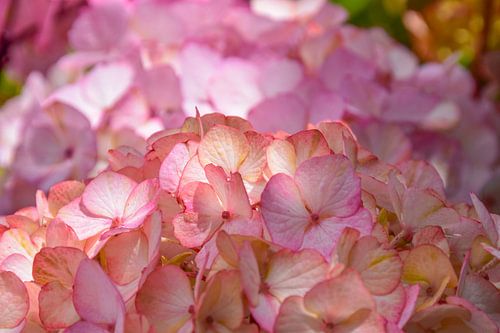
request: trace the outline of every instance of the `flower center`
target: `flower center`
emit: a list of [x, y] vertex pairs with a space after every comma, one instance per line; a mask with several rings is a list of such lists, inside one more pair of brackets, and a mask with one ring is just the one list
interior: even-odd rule
[[121, 225], [121, 218], [117, 217], [115, 217], [114, 219], [113, 217], [112, 223], [112, 227], [117, 227]]
[[206, 316], [206, 324], [208, 325], [212, 325], [214, 321], [214, 320], [212, 316], [208, 316], [207, 318]]
[[221, 215], [222, 219], [226, 220], [230, 218], [231, 215], [229, 211], [223, 211]]
[[320, 219], [320, 216], [319, 215], [315, 213], [311, 213], [310, 216], [310, 220], [312, 224], [318, 224]]

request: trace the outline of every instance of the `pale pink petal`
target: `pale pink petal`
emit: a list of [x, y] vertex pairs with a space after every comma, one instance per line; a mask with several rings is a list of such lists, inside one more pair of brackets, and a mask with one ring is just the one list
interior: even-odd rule
[[258, 87], [258, 76], [259, 70], [254, 64], [239, 58], [228, 58], [223, 64], [208, 83], [208, 93], [211, 100], [214, 104], [216, 110], [224, 114], [238, 116], [246, 118], [248, 110], [252, 107], [263, 97]]
[[87, 186], [82, 196], [82, 203], [89, 212], [98, 216], [107, 217], [111, 219], [123, 217], [127, 201], [127, 200], [138, 183], [121, 174], [109, 171], [105, 171], [92, 180]]
[[80, 205], [81, 201], [79, 198], [73, 201], [59, 210], [58, 214], [56, 217], [72, 229], [79, 240], [83, 240], [93, 236], [109, 228], [112, 224], [112, 220], [108, 218], [99, 218], [87, 216], [81, 209]]
[[302, 163], [297, 169], [295, 176], [295, 181], [308, 208], [320, 218], [327, 218], [332, 216], [341, 217], [346, 217], [355, 213], [359, 208], [361, 201], [361, 193], [360, 180], [355, 174], [351, 162], [345, 157], [341, 155], [333, 155], [312, 158]]
[[349, 217], [343, 218], [339, 218], [333, 217], [320, 222], [319, 224], [312, 226], [308, 229], [304, 236], [302, 248], [309, 248], [317, 250], [326, 258], [330, 258], [332, 251], [345, 228], [352, 228], [358, 230], [361, 236], [365, 236], [370, 234], [373, 228], [372, 216], [368, 210], [361, 208], [357, 213]]
[[75, 278], [73, 290], [73, 301], [77, 312], [83, 319], [96, 324], [104, 324], [111, 325], [116, 323], [117, 325], [120, 318], [125, 312], [125, 307], [120, 294], [109, 278], [103, 271], [97, 262], [89, 259], [84, 259], [78, 268]]
[[18, 276], [23, 282], [32, 281], [33, 279], [32, 272], [33, 262], [21, 254], [16, 253], [9, 256], [2, 261], [0, 265], [0, 271], [7, 271], [12, 272]]
[[27, 289], [21, 280], [12, 272], [0, 272], [0, 328], [6, 328], [4, 329], [14, 328], [20, 324], [25, 318], [28, 313], [29, 305], [29, 301]]
[[37, 245], [33, 242], [29, 234], [25, 231], [21, 229], [9, 229], [2, 234], [0, 238], [0, 262], [9, 256], [13, 254], [20, 254], [28, 258], [33, 258], [39, 249]]
[[290, 93], [286, 93], [273, 97], [264, 100], [250, 110], [248, 117], [249, 120], [255, 128], [257, 130], [261, 132], [275, 132], [279, 130], [285, 131], [291, 133], [305, 129], [307, 125], [307, 121], [308, 113], [306, 108], [302, 101], [294, 94]]
[[160, 185], [162, 189], [167, 191], [171, 193], [176, 193], [179, 186], [180, 180], [183, 172], [190, 158], [190, 154], [186, 145], [182, 143], [177, 143], [172, 150], [164, 160], [161, 165], [159, 173]]
[[292, 249], [297, 249], [301, 246], [304, 236], [305, 229], [309, 222], [309, 213], [304, 206], [299, 190], [291, 177], [281, 173], [271, 177], [262, 194], [261, 202], [262, 214], [268, 230], [274, 242]]
[[141, 289], [139, 291], [135, 302], [138, 312], [145, 315], [158, 332], [175, 332], [183, 326], [191, 318], [190, 307], [194, 307], [194, 299], [191, 285], [189, 280], [185, 273], [177, 266], [169, 265], [157, 268], [154, 272], [149, 275]]

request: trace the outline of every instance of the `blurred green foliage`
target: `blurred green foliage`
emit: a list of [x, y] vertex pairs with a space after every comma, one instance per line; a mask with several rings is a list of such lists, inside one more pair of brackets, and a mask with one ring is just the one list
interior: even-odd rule
[[350, 15], [349, 23], [362, 27], [381, 27], [388, 32], [391, 36], [407, 46], [410, 46], [410, 40], [409, 35], [402, 21], [403, 14], [406, 8], [406, 0], [332, 0], [332, 2], [342, 6], [347, 9]]
[[351, 16], [349, 22], [357, 26], [366, 27], [378, 26], [383, 28], [394, 38], [408, 46], [424, 61], [441, 61], [453, 54], [458, 54], [461, 63], [467, 66], [474, 67], [482, 56], [489, 51], [500, 49], [500, 0], [330, 0], [348, 9]]
[[[0, 73], [0, 105], [3, 105], [7, 99], [8, 99], [19, 94], [21, 90], [21, 86], [18, 82], [14, 81], [7, 76], [4, 70]], [[0, 177], [1, 175], [1, 169], [0, 171]]]

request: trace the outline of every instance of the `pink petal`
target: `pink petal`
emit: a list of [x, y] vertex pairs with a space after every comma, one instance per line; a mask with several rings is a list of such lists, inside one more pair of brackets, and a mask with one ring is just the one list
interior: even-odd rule
[[20, 324], [25, 318], [28, 313], [29, 305], [29, 301], [27, 289], [21, 280], [12, 272], [0, 272], [0, 328], [14, 328]]
[[82, 203], [89, 212], [98, 216], [110, 218], [110, 219], [123, 217], [127, 201], [137, 184], [136, 182], [121, 174], [109, 171], [105, 171], [92, 180], [87, 186], [82, 196]]
[[149, 275], [141, 289], [139, 291], [135, 302], [138, 312], [145, 315], [158, 332], [174, 332], [182, 327], [191, 317], [189, 311], [190, 307], [194, 306], [194, 301], [192, 289], [190, 282], [185, 273], [177, 266], [170, 265], [157, 268], [154, 272]]
[[239, 255], [239, 267], [241, 275], [241, 280], [243, 289], [252, 307], [257, 307], [259, 300], [259, 293], [261, 280], [259, 270], [258, 263], [252, 248], [249, 242], [244, 242], [244, 243], [240, 250]]
[[279, 312], [281, 304], [277, 298], [271, 295], [259, 294], [256, 307], [249, 307], [253, 317], [263, 330], [272, 331], [275, 323], [276, 318]]
[[79, 240], [84, 240], [97, 234], [109, 228], [112, 224], [112, 220], [108, 218], [103, 218], [91, 217], [85, 214], [81, 209], [81, 199], [79, 198], [60, 209], [56, 218], [62, 221], [73, 230]]
[[208, 91], [210, 98], [214, 104], [215, 109], [224, 114], [238, 116], [246, 118], [248, 110], [256, 104], [261, 98], [261, 93], [258, 88], [257, 80], [259, 71], [255, 65], [240, 58], [228, 58], [208, 83]]
[[252, 209], [249, 202], [248, 196], [241, 177], [240, 173], [232, 173], [228, 177], [223, 169], [210, 164], [205, 167], [205, 172], [208, 180], [217, 194], [218, 197], [222, 204], [224, 210], [228, 211], [232, 214], [245, 218], [250, 218], [252, 214]]
[[412, 315], [415, 309], [417, 300], [420, 290], [420, 289], [419, 285], [413, 285], [406, 288], [405, 289], [406, 298], [406, 302], [401, 314], [398, 324], [398, 328], [403, 328]]
[[300, 192], [292, 178], [282, 173], [272, 176], [262, 194], [261, 205], [263, 218], [273, 241], [278, 244], [293, 249], [298, 249], [302, 244], [306, 227], [309, 222], [309, 213], [304, 206]]
[[190, 248], [196, 247], [201, 245], [205, 242], [220, 223], [219, 218], [215, 219], [205, 215], [200, 215], [194, 212], [187, 212], [176, 215], [172, 222], [174, 229], [175, 236], [183, 246]]
[[400, 284], [391, 292], [385, 295], [379, 296], [373, 296], [376, 303], [377, 311], [380, 314], [386, 319], [393, 323], [397, 323], [403, 310], [406, 303], [406, 296], [404, 287]]
[[500, 223], [496, 223], [492, 217], [489, 213], [484, 205], [475, 194], [471, 193], [471, 199], [473, 203], [475, 209], [479, 217], [481, 223], [487, 235], [492, 241], [496, 245], [498, 246], [499, 239], [499, 235]]
[[319, 251], [325, 258], [329, 258], [333, 249], [335, 246], [345, 228], [350, 228], [358, 230], [361, 236], [369, 235], [373, 228], [372, 216], [368, 210], [362, 208], [355, 214], [346, 218], [338, 218], [334, 217], [327, 219], [308, 229], [304, 236], [302, 248], [310, 248]]
[[370, 293], [364, 286], [358, 274], [352, 270], [348, 270], [341, 275], [318, 284], [304, 296], [304, 305], [307, 310], [323, 318], [330, 320], [334, 324], [339, 323], [347, 319], [356, 312], [363, 309], [370, 310], [375, 310], [375, 303]]
[[77, 312], [83, 319], [96, 324], [119, 325], [120, 318], [124, 320], [125, 307], [120, 294], [109, 278], [103, 271], [97, 262], [89, 259], [84, 259], [78, 268], [75, 278], [73, 290], [73, 301]]
[[140, 226], [144, 221], [144, 219], [156, 209], [159, 192], [159, 187], [157, 179], [147, 179], [136, 186], [128, 198], [125, 206], [122, 224], [123, 227], [132, 229]]
[[321, 219], [323, 217], [327, 218], [332, 216], [341, 217], [346, 217], [355, 213], [359, 208], [361, 201], [361, 193], [360, 180], [355, 174], [351, 162], [345, 157], [341, 155], [332, 155], [312, 158], [301, 164], [297, 169], [295, 176], [295, 181], [306, 204], [312, 213], [317, 213]]
[[107, 330], [101, 327], [85, 321], [80, 321], [67, 328], [64, 332], [67, 333], [90, 333], [88, 332], [97, 333], [111, 333]]

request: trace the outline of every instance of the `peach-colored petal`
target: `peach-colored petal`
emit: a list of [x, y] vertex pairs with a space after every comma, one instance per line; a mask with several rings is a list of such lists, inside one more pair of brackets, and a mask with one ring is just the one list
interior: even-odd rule
[[203, 166], [210, 164], [221, 166], [227, 174], [238, 171], [238, 169], [249, 153], [250, 149], [248, 141], [243, 133], [233, 128], [220, 125], [216, 125], [206, 133], [199, 145], [198, 151], [200, 162]]
[[158, 268], [149, 275], [144, 284], [139, 291], [135, 303], [138, 311], [145, 315], [158, 332], [176, 332], [189, 321], [191, 317], [190, 308], [194, 309], [194, 298], [190, 282], [186, 275], [181, 269], [176, 266], [169, 265]]
[[204, 292], [200, 297], [199, 304], [196, 313], [195, 327], [196, 332], [208, 332], [212, 330], [217, 330], [216, 327], [229, 332], [234, 329], [238, 328], [241, 324], [244, 316], [244, 310], [242, 296], [242, 288], [238, 271], [221, 271], [212, 277], [208, 283]]
[[39, 295], [40, 319], [46, 329], [51, 330], [63, 329], [77, 322], [80, 318], [75, 309], [72, 297], [72, 289], [64, 286], [57, 280], [54, 280], [44, 285], [41, 290]]
[[302, 296], [317, 283], [326, 278], [328, 267], [323, 257], [316, 251], [307, 249], [296, 252], [287, 250], [283, 250], [273, 255], [269, 263], [269, 267], [265, 277], [265, 281], [269, 288], [269, 292], [282, 302], [288, 297], [294, 295]]
[[51, 248], [45, 247], [35, 257], [33, 264], [33, 276], [36, 283], [42, 286], [47, 283], [54, 281], [59, 281], [61, 285], [67, 288], [72, 288], [74, 278], [81, 261], [88, 257], [81, 251], [81, 250], [69, 247], [59, 247]]
[[273, 330], [277, 333], [319, 333], [324, 332], [323, 327], [323, 323], [314, 316], [314, 314], [308, 312], [304, 306], [302, 297], [292, 296], [287, 299], [282, 305]]
[[364, 286], [360, 277], [355, 271], [349, 270], [343, 272], [340, 276], [325, 281], [318, 284], [304, 296], [304, 305], [306, 309], [333, 324], [340, 323], [347, 320], [355, 313], [361, 310], [366, 310], [369, 312], [375, 309], [375, 303], [370, 293]]
[[316, 130], [305, 130], [294, 134], [288, 137], [287, 141], [291, 142], [295, 149], [296, 159], [296, 165], [299, 166], [303, 162], [311, 158], [330, 154], [330, 149], [326, 140], [320, 131]]
[[295, 172], [297, 166], [295, 149], [291, 143], [285, 140], [276, 139], [266, 148], [266, 154], [268, 166], [270, 170], [273, 175], [279, 173], [284, 173], [290, 176], [293, 176]]
[[110, 239], [106, 244], [101, 251], [101, 258], [105, 261], [106, 265], [105, 269], [108, 273], [109, 277], [116, 283], [120, 285], [128, 284], [139, 277], [143, 270], [148, 264], [148, 241], [143, 232], [139, 230], [129, 232], [120, 234]]
[[360, 239], [353, 247], [349, 257], [349, 262], [348, 266], [353, 268], [360, 273], [361, 278], [369, 291], [374, 295], [384, 295], [393, 291], [399, 285], [402, 269], [402, 263], [396, 250], [385, 249], [374, 237], [367, 236]]

